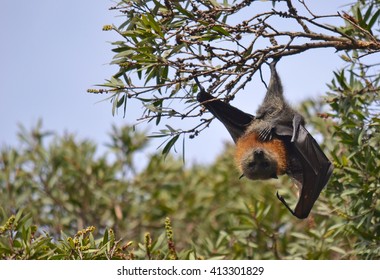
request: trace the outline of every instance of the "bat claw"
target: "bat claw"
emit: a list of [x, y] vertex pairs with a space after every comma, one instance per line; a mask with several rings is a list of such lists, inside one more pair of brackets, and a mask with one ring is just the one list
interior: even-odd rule
[[272, 138], [272, 128], [273, 127], [269, 126], [267, 127], [266, 127], [259, 132], [259, 139], [263, 141], [270, 141]]
[[293, 123], [293, 132], [291, 140], [293, 143], [298, 136], [299, 128], [302, 123], [303, 119], [301, 115], [297, 114], [295, 114], [292, 121]]
[[277, 197], [285, 206], [292, 214], [292, 215], [296, 216], [295, 212], [292, 210], [285, 200], [279, 193], [277, 190], [276, 195]]

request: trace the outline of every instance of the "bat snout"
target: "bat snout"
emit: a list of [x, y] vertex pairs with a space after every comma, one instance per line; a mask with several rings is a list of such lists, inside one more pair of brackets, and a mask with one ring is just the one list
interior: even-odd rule
[[264, 158], [264, 153], [263, 149], [259, 148], [261, 149], [257, 149], [252, 153], [254, 154], [254, 158], [260, 158], [260, 159]]
[[262, 148], [258, 148], [253, 151], [244, 158], [241, 165], [244, 176], [252, 180], [262, 180], [274, 178], [277, 178], [277, 161], [268, 154]]

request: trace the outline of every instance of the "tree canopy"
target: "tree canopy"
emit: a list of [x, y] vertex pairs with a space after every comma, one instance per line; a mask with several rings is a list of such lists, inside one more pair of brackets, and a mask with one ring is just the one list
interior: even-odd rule
[[[105, 30], [112, 30], [120, 33], [120, 41], [113, 43], [116, 54], [112, 63], [119, 65], [119, 71], [100, 88], [89, 91], [110, 95], [112, 110], [123, 109], [128, 115], [128, 100], [134, 99], [145, 105], [142, 119], [160, 124], [169, 118], [194, 119], [194, 128], [177, 128], [168, 127], [157, 135], [169, 137], [161, 151], [147, 157], [149, 163], [140, 170], [136, 166], [136, 154], [144, 150], [149, 141], [145, 134], [129, 126], [111, 129], [109, 143], [104, 154], [97, 154], [97, 145], [90, 140], [79, 140], [71, 134], [60, 135], [44, 130], [41, 122], [29, 130], [20, 126], [19, 145], [1, 148], [0, 156], [0, 258], [5, 259], [380, 259], [380, 141], [378, 40], [380, 7], [379, 1], [358, 1], [344, 11], [328, 15], [316, 15], [305, 1], [197, 1], [129, 1], [125, 0], [112, 7], [126, 19], [120, 26], [105, 26]], [[321, 146], [335, 166], [333, 175], [315, 205], [309, 218], [303, 221], [296, 220], [277, 199], [275, 193], [278, 188], [290, 203], [295, 203], [295, 191], [286, 175], [276, 180], [253, 182], [240, 179], [233, 163], [231, 148], [228, 144], [212, 164], [187, 166], [168, 152], [181, 135], [195, 136], [211, 122], [213, 118], [204, 118], [203, 111], [195, 98], [198, 89], [192, 79], [197, 76], [210, 93], [228, 102], [247, 85], [254, 74], [260, 74], [260, 66], [271, 58], [292, 55], [312, 49], [333, 47], [347, 64], [332, 74], [325, 101], [305, 101], [299, 107], [313, 133], [318, 134]], [[292, 22], [287, 31], [280, 22]], [[338, 18], [342, 25], [328, 23]], [[167, 155], [164, 161], [161, 152]]]

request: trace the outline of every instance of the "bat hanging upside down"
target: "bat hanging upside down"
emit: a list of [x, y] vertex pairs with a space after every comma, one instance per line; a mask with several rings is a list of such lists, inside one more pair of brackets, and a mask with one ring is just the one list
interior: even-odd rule
[[255, 117], [215, 98], [204, 89], [195, 77], [195, 80], [200, 90], [197, 97], [198, 101], [204, 106], [218, 119], [224, 124], [236, 144], [235, 161], [243, 177], [253, 180], [263, 180], [276, 178], [280, 175], [286, 174], [293, 178], [300, 190], [300, 196], [294, 212], [282, 197], [277, 193], [277, 197], [296, 218], [304, 219], [308, 216], [316, 200], [332, 174], [333, 166], [325, 155], [316, 141], [304, 127], [304, 118], [285, 101], [281, 82], [276, 70], [277, 59], [270, 64], [271, 77], [267, 92], [263, 102], [258, 109]]

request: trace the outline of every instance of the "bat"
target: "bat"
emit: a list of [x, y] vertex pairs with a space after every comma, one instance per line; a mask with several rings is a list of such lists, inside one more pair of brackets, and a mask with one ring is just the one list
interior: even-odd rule
[[313, 206], [332, 174], [333, 166], [313, 137], [304, 126], [304, 120], [302, 116], [288, 105], [284, 98], [280, 79], [275, 68], [277, 59], [270, 64], [271, 72], [271, 78], [266, 95], [262, 104], [256, 112], [256, 117], [244, 112], [233, 106], [214, 97], [203, 88], [198, 79], [194, 77], [199, 89], [197, 100], [220, 121], [223, 123], [236, 145], [235, 156], [235, 161], [245, 177], [252, 180], [264, 180], [276, 178], [280, 175], [286, 174], [293, 178], [299, 190], [300, 194], [295, 209], [291, 208], [282, 196], [277, 192], [277, 197], [293, 215], [300, 219], [307, 218]]

